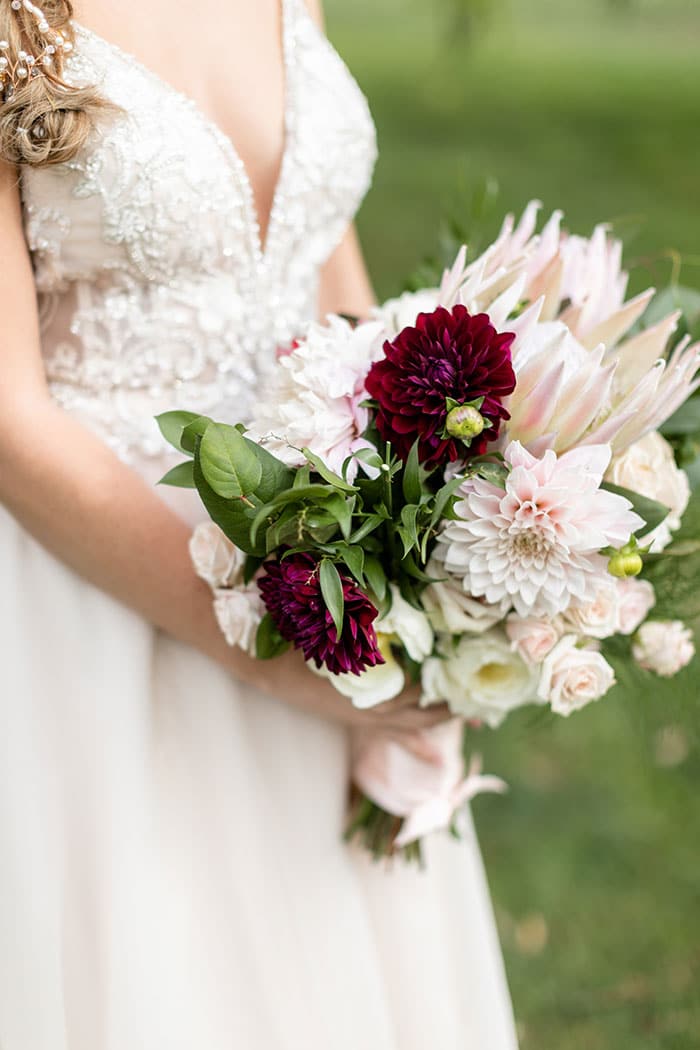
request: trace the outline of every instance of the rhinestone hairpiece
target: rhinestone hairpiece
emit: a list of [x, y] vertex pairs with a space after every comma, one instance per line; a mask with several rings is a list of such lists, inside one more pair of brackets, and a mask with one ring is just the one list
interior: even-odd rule
[[38, 30], [45, 38], [45, 45], [37, 55], [20, 49], [15, 57], [9, 54], [10, 43], [6, 40], [0, 40], [0, 100], [5, 101], [10, 99], [18, 86], [26, 83], [28, 79], [50, 72], [54, 64], [54, 56], [59, 52], [66, 54], [72, 50], [72, 44], [64, 38], [62, 34], [52, 29], [42, 9], [29, 0], [11, 0], [12, 11], [18, 12], [24, 9], [36, 20]]

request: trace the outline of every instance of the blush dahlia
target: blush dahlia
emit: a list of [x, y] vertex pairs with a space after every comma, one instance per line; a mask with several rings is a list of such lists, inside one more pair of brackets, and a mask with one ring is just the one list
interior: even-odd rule
[[325, 666], [332, 674], [352, 673], [358, 675], [367, 668], [384, 663], [373, 624], [378, 614], [377, 610], [349, 576], [339, 569], [344, 595], [344, 616], [340, 638], [321, 594], [318, 559], [307, 553], [297, 553], [286, 558], [265, 563], [258, 585], [265, 605], [282, 637], [304, 652], [305, 659], [314, 661], [317, 667]]
[[[390, 442], [399, 456], [405, 461], [415, 440], [419, 439], [418, 452], [420, 461], [430, 468], [463, 458], [468, 447], [470, 456], [484, 454], [489, 442], [498, 436], [501, 420], [510, 418], [501, 401], [514, 390], [516, 381], [511, 359], [511, 347], [515, 334], [496, 332], [487, 314], [471, 315], [465, 306], [457, 305], [451, 311], [439, 306], [434, 312], [419, 314], [415, 327], [407, 327], [384, 345], [384, 358], [372, 365], [366, 380], [366, 390], [378, 403], [377, 428], [382, 439]], [[448, 425], [448, 415], [462, 406], [471, 407], [476, 401], [484, 428], [472, 427], [469, 443]]]

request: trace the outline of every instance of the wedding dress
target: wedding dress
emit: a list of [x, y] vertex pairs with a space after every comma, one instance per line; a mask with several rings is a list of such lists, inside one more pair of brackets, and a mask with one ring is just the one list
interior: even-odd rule
[[[0, 1044], [1, 1050], [514, 1050], [514, 1026], [485, 878], [473, 832], [462, 844], [438, 836], [429, 844], [427, 872], [378, 866], [341, 841], [348, 787], [348, 734], [238, 684], [199, 654], [169, 638], [55, 561], [0, 507], [0, 578], [2, 582], [0, 689]], [[275, 364], [275, 354], [315, 315], [319, 268], [341, 238], [369, 184], [376, 148], [366, 100], [299, 0], [285, 0], [286, 148], [266, 242], [262, 245], [250, 181], [233, 145], [196, 104], [117, 47], [78, 25], [67, 75], [74, 83], [96, 83], [123, 111], [105, 116], [82, 155], [68, 163], [20, 172], [26, 233], [34, 264], [47, 377], [54, 400], [102, 437], [132, 467], [153, 483], [172, 462], [153, 422], [155, 413], [178, 406], [239, 420]], [[191, 492], [169, 497], [192, 524], [203, 517]], [[114, 492], [115, 514], [128, 513]]]

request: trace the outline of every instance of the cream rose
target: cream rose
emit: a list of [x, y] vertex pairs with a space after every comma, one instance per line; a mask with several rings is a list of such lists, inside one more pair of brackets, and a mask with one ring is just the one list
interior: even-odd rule
[[257, 583], [252, 583], [246, 586], [241, 586], [230, 589], [219, 589], [215, 591], [214, 608], [217, 621], [228, 645], [239, 647], [252, 656], [256, 656], [255, 647], [257, 630], [266, 611]]
[[576, 635], [565, 635], [543, 662], [538, 690], [541, 701], [549, 702], [554, 712], [566, 716], [605, 695], [615, 683], [614, 671], [599, 651], [588, 648], [578, 648]]
[[505, 625], [505, 630], [511, 644], [511, 648], [521, 656], [529, 665], [537, 665], [541, 663], [563, 635], [563, 622], [560, 618], [550, 619], [539, 619], [534, 617], [522, 618], [512, 613], [507, 619]]
[[492, 729], [501, 724], [510, 711], [536, 700], [537, 674], [513, 651], [506, 637], [499, 631], [493, 631], [476, 638], [464, 637], [453, 647], [448, 645], [442, 658], [431, 658], [424, 663], [422, 671], [423, 705], [446, 700], [454, 713], [465, 718], [484, 720]]
[[231, 543], [218, 526], [211, 522], [205, 522], [198, 525], [194, 530], [189, 542], [190, 556], [197, 575], [208, 583], [214, 589], [231, 585], [237, 582], [243, 569], [245, 555]]
[[672, 677], [690, 662], [696, 653], [692, 633], [681, 621], [657, 621], [649, 620], [640, 627], [633, 645], [633, 656], [642, 668], [663, 677]]
[[565, 613], [564, 620], [568, 631], [597, 639], [604, 639], [618, 632], [619, 623], [619, 606], [618, 591], [614, 577], [602, 577], [594, 584], [594, 596], [591, 601], [585, 602], [573, 601]]
[[668, 517], [655, 529], [643, 537], [643, 542], [650, 545], [653, 552], [661, 551], [671, 540], [673, 531], [679, 527], [690, 497], [690, 488], [686, 473], [676, 465], [672, 448], [660, 433], [652, 431], [626, 449], [622, 454], [614, 458], [607, 475], [609, 481], [660, 502], [671, 509]]
[[621, 633], [627, 635], [632, 634], [639, 627], [655, 604], [656, 599], [653, 587], [648, 581], [635, 578], [617, 580], [618, 600], [618, 628]]

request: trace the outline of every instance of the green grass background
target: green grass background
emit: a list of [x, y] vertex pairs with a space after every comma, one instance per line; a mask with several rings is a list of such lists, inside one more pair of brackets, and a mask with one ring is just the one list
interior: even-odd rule
[[[596, 221], [611, 220], [628, 241], [633, 288], [667, 284], [673, 259], [682, 258], [681, 281], [700, 288], [700, 3], [677, 0], [493, 1], [493, 18], [468, 42], [449, 32], [448, 0], [325, 0], [330, 34], [369, 97], [378, 127], [380, 156], [374, 187], [360, 215], [360, 232], [379, 295], [392, 295], [436, 242], [440, 222], [450, 213], [466, 220], [465, 191], [486, 176], [500, 184], [500, 203], [485, 224], [485, 234], [495, 234], [502, 214], [537, 196], [548, 209], [563, 207], [570, 228], [587, 233]], [[507, 798], [481, 798], [474, 806], [502, 936], [523, 1050], [693, 1050], [700, 1047], [700, 773], [699, 751], [700, 671], [697, 664], [670, 684], [630, 671], [622, 689], [569, 720], [545, 721], [524, 711], [496, 733], [477, 739], [489, 770], [507, 777], [512, 788]]]

